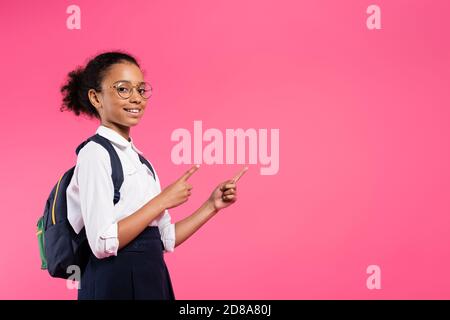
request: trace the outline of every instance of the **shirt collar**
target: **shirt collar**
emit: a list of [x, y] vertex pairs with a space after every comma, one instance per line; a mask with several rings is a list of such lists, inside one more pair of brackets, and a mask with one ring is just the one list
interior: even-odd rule
[[118, 133], [114, 130], [109, 128], [102, 125], [100, 125], [96, 131], [96, 133], [106, 138], [113, 143], [119, 147], [123, 148], [127, 148], [130, 147], [139, 154], [144, 154], [138, 149], [137, 149], [133, 142], [133, 140], [130, 136], [130, 141], [128, 141]]

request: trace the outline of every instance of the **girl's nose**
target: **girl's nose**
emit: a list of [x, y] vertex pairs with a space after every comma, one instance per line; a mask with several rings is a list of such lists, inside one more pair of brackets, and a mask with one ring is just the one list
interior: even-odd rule
[[130, 99], [129, 97], [130, 102], [135, 102], [139, 103], [143, 100], [142, 99], [139, 93], [136, 88], [133, 88], [131, 94]]

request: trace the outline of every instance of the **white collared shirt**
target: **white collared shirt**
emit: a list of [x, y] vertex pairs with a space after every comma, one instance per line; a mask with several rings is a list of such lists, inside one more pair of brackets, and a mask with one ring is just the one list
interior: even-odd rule
[[[118, 221], [134, 213], [161, 192], [160, 181], [153, 165], [156, 181], [147, 166], [140, 161], [138, 154], [143, 154], [134, 145], [132, 139], [128, 141], [113, 129], [100, 125], [96, 132], [110, 141], [117, 153], [122, 164], [124, 175], [124, 180], [120, 190], [120, 199], [115, 206], [113, 202], [114, 188], [111, 176], [112, 171], [109, 153], [104, 147], [93, 141], [88, 142], [79, 152], [73, 176], [67, 190], [67, 198], [68, 220], [77, 234], [84, 226], [89, 244], [95, 256], [100, 259], [117, 254], [119, 245], [118, 236]], [[175, 226], [171, 222], [170, 213], [166, 210], [151, 222], [150, 226], [158, 226], [165, 251], [173, 251], [175, 244]]]

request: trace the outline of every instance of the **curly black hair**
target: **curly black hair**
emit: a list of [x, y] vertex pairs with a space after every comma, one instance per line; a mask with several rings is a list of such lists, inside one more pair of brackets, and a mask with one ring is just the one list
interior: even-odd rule
[[91, 118], [96, 117], [94, 118], [101, 119], [95, 107], [91, 103], [88, 96], [88, 92], [90, 89], [101, 90], [101, 83], [106, 73], [111, 66], [117, 63], [126, 62], [134, 64], [139, 67], [140, 67], [137, 61], [134, 57], [127, 53], [119, 51], [103, 52], [96, 56], [89, 61], [85, 68], [79, 67], [68, 73], [68, 78], [66, 83], [62, 86], [60, 90], [63, 96], [63, 102], [60, 111], [62, 112], [66, 110], [74, 112], [78, 116], [84, 114]]

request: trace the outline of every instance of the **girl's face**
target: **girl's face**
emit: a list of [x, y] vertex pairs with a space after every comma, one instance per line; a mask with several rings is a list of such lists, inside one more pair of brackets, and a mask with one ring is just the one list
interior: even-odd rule
[[91, 101], [96, 108], [101, 118], [102, 125], [115, 129], [120, 132], [125, 132], [127, 136], [130, 127], [138, 124], [144, 113], [147, 101], [141, 94], [145, 96], [150, 92], [144, 92], [150, 88], [144, 84], [144, 77], [139, 67], [131, 63], [124, 62], [112, 65], [104, 77], [101, 87], [101, 91], [97, 93], [94, 89], [89, 90], [89, 97]]

